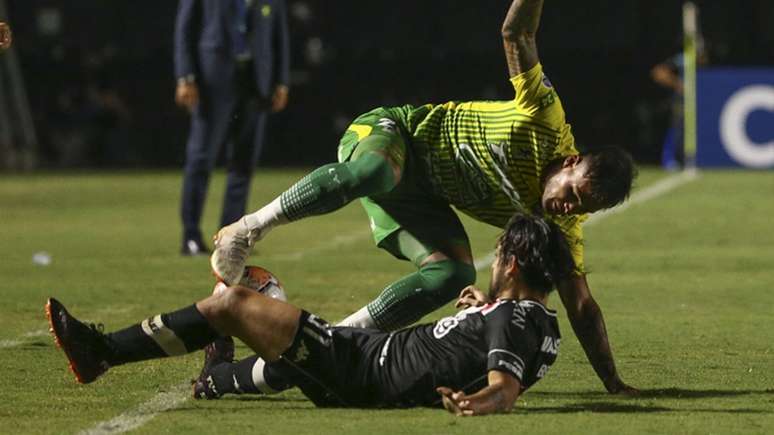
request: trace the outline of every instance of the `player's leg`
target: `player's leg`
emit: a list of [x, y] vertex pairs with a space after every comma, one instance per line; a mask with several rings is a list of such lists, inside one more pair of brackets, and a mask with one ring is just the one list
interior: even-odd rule
[[[406, 230], [399, 230], [392, 233], [380, 245], [397, 257], [411, 260], [417, 267], [417, 271], [387, 286], [375, 300], [337, 325], [392, 330], [408, 326], [456, 297], [461, 289], [475, 281], [475, 271], [468, 241], [460, 225], [442, 225], [438, 222], [440, 228], [448, 228], [451, 240], [457, 234], [456, 241], [428, 244], [420, 241]], [[275, 394], [293, 386], [290, 382], [256, 354], [234, 363], [224, 363], [213, 366], [206, 374], [207, 382], [198, 382], [193, 389], [195, 398], [217, 399], [225, 394]]]
[[396, 130], [394, 122], [386, 118], [378, 118], [382, 113], [371, 112], [358, 118], [343, 137], [340, 145], [339, 162], [322, 166], [300, 180], [263, 208], [222, 229], [216, 237], [211, 263], [213, 270], [219, 278], [228, 283], [236, 282], [241, 277], [245, 262], [253, 244], [276, 226], [311, 216], [329, 213], [339, 209], [356, 198], [383, 194], [391, 191], [401, 180], [405, 158], [406, 146], [401, 136]]
[[454, 240], [442, 245], [422, 242], [406, 230], [401, 230], [390, 235], [380, 246], [397, 256], [409, 259], [417, 266], [417, 271], [402, 278], [388, 285], [377, 298], [341, 322], [341, 325], [368, 328], [375, 328], [386, 331], [399, 329], [412, 324], [455, 298], [463, 288], [474, 283], [476, 273], [468, 240]]
[[417, 156], [409, 152], [404, 173], [404, 180], [389, 194], [361, 199], [371, 222], [375, 241], [379, 247], [385, 249], [396, 257], [410, 261], [417, 267], [417, 271], [387, 286], [377, 298], [345, 320], [345, 324], [363, 327], [373, 327], [385, 330], [392, 330], [407, 326], [455, 298], [464, 287], [474, 283], [476, 274], [468, 237], [457, 215], [445, 201], [428, 192], [426, 186], [426, 176], [419, 164]]
[[64, 350], [79, 382], [90, 383], [112, 366], [162, 357], [182, 355], [200, 349], [221, 335], [237, 336], [266, 360], [274, 361], [292, 344], [301, 312], [298, 308], [284, 302], [269, 298], [245, 287], [232, 287], [195, 304], [173, 312], [157, 315], [132, 326], [109, 334], [102, 334], [93, 325], [89, 327], [76, 319], [55, 299], [50, 299], [46, 307], [47, 315], [58, 345]]
[[194, 399], [217, 399], [226, 394], [276, 394], [294, 386], [283, 375], [257, 355], [252, 355], [241, 360], [234, 362], [225, 362], [209, 367], [204, 376], [197, 381], [194, 386]]

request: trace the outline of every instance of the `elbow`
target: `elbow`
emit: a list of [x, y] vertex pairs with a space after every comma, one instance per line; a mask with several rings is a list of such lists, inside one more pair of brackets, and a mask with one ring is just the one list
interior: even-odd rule
[[507, 23], [503, 25], [501, 31], [501, 35], [503, 39], [508, 41], [515, 42], [527, 42], [534, 39], [535, 35], [535, 32], [530, 32], [524, 29], [519, 26], [514, 26]]
[[518, 32], [514, 31], [507, 23], [502, 27], [501, 31], [501, 35], [504, 40], [508, 40], [511, 41], [515, 40], [518, 34]]

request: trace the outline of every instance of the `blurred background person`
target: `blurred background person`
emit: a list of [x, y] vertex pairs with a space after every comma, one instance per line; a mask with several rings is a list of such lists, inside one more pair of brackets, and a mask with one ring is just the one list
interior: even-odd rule
[[183, 229], [182, 255], [205, 255], [209, 251], [203, 241], [200, 223], [210, 176], [222, 145], [226, 144], [227, 185], [220, 222], [221, 226], [232, 223], [244, 214], [251, 176], [262, 149], [267, 112], [280, 112], [287, 106], [289, 75], [289, 40], [285, 0], [180, 0], [178, 8], [175, 29], [174, 59], [177, 82], [175, 101], [191, 113], [190, 130], [186, 150], [181, 206]]
[[4, 50], [10, 47], [12, 42], [12, 34], [10, 26], [6, 23], [0, 21], [0, 50]]
[[[685, 159], [683, 121], [684, 111], [684, 88], [683, 81], [685, 55], [681, 52], [652, 67], [651, 76], [654, 82], [670, 91], [671, 95], [669, 103], [670, 122], [664, 139], [661, 154], [661, 161], [662, 167], [668, 170], [676, 170], [685, 166]], [[697, 66], [705, 65], [707, 61], [703, 40], [697, 48]]]

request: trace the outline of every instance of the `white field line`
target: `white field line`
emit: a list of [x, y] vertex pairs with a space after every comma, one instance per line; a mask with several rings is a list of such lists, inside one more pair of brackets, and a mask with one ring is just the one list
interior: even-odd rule
[[152, 419], [159, 413], [176, 408], [183, 404], [189, 398], [191, 389], [190, 383], [185, 383], [171, 387], [169, 391], [158, 394], [148, 401], [141, 404], [135, 409], [125, 412], [110, 420], [99, 423], [89, 429], [79, 432], [79, 435], [90, 435], [117, 434], [129, 431], [137, 428], [143, 425]]
[[[118, 434], [138, 428], [152, 419], [159, 413], [173, 409], [183, 404], [191, 396], [190, 383], [185, 383], [171, 387], [169, 391], [158, 394], [148, 401], [140, 405], [135, 409], [124, 413], [108, 421], [99, 423], [92, 428], [80, 433], [86, 435]], [[664, 179], [634, 194], [626, 204], [597, 215], [586, 221], [586, 225], [592, 224], [612, 214], [619, 213], [632, 205], [650, 200], [664, 194], [681, 185], [696, 178], [696, 172], [684, 172]], [[476, 260], [475, 265], [476, 269], [480, 270], [489, 266], [494, 258], [494, 251]], [[337, 244], [349, 243], [340, 240]], [[299, 258], [309, 254], [303, 253]], [[352, 236], [353, 241], [358, 237]]]
[[[103, 435], [124, 433], [138, 428], [154, 418], [160, 413], [179, 407], [191, 397], [191, 386], [189, 382], [184, 383], [170, 387], [169, 391], [160, 393], [143, 403], [134, 409], [123, 413], [110, 420], [98, 423], [94, 426], [79, 433], [79, 435]], [[370, 230], [347, 235], [335, 237], [327, 243], [296, 253], [263, 257], [275, 260], [299, 260], [310, 255], [315, 255], [357, 241], [370, 235]]]
[[17, 339], [12, 339], [0, 340], [0, 349], [15, 347], [23, 344], [27, 342], [29, 338], [45, 336], [49, 334], [49, 331], [44, 329], [45, 330], [39, 330], [28, 332], [22, 335]]
[[[695, 169], [688, 169], [677, 174], [664, 178], [649, 186], [632, 194], [629, 200], [619, 206], [600, 212], [594, 214], [588, 218], [584, 224], [584, 227], [593, 225], [609, 216], [623, 212], [634, 205], [649, 201], [667, 193], [676, 188], [688, 182], [695, 180], [699, 175]], [[489, 267], [494, 260], [494, 252], [490, 252], [482, 257], [476, 259], [474, 265], [478, 272]]]

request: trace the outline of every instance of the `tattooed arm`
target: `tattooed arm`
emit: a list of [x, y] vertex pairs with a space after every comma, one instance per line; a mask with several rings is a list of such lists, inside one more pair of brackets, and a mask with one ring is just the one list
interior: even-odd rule
[[514, 0], [508, 11], [502, 27], [502, 34], [507, 62], [510, 76], [513, 77], [532, 68], [539, 62], [536, 41], [536, 35], [542, 11], [543, 0]]
[[617, 393], [636, 394], [637, 390], [625, 384], [618, 375], [608, 340], [604, 321], [601, 310], [591, 295], [585, 275], [573, 275], [572, 277], [560, 283], [559, 288], [561, 299], [567, 311], [570, 322], [590, 362], [596, 373], [610, 393]]
[[440, 387], [436, 390], [442, 397], [444, 407], [450, 412], [460, 416], [474, 416], [507, 411], [512, 408], [521, 391], [521, 385], [518, 379], [507, 373], [491, 369], [488, 373], [488, 385], [474, 394], [468, 395], [461, 391], [455, 392], [446, 387]]

